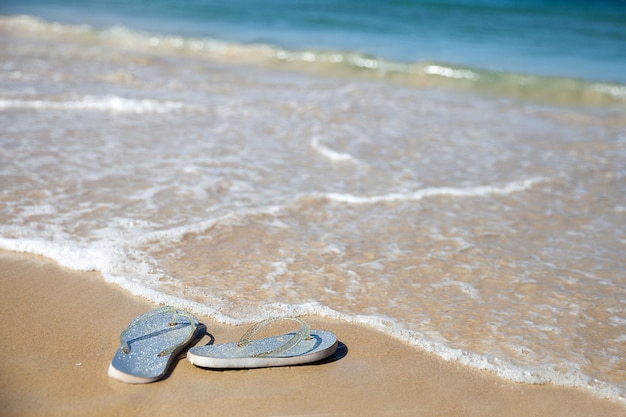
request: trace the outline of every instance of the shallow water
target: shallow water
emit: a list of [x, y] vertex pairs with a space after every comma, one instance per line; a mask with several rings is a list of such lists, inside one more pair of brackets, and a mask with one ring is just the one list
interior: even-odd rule
[[367, 324], [434, 353], [517, 381], [571, 385], [623, 401], [626, 394], [626, 365], [622, 356], [626, 345], [626, 122], [621, 101], [568, 101], [568, 107], [455, 86], [415, 85], [346, 73], [316, 75], [270, 60], [246, 59], [251, 55], [176, 46], [176, 38], [150, 36], [128, 30], [96, 31], [89, 28], [50, 24], [28, 18], [1, 18], [0, 23], [0, 144], [0, 248], [43, 254], [71, 268], [101, 271], [106, 279], [154, 301], [172, 303], [229, 323], [253, 322], [272, 315], [316, 314]]
[[435, 63], [490, 72], [489, 79], [501, 73], [527, 74], [526, 83], [535, 76], [565, 77], [600, 82], [626, 83], [626, 2], [617, 0], [569, 1], [533, 0], [301, 0], [236, 0], [225, 2], [206, 0], [153, 1], [129, 0], [114, 2], [99, 0], [22, 0], [0, 4], [0, 14], [27, 14], [50, 20], [73, 24], [89, 24], [97, 28], [128, 27], [149, 32], [266, 46], [297, 55], [304, 51], [306, 63], [315, 54], [327, 54], [333, 63], [343, 54], [347, 62], [356, 57], [357, 64], [394, 63], [393, 67], [416, 63]]

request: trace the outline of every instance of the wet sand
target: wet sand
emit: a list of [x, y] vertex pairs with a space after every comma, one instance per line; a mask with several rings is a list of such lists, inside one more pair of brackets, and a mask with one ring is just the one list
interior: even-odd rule
[[[364, 326], [313, 317], [304, 317], [313, 328], [333, 330], [341, 342], [338, 353], [329, 361], [315, 365], [249, 370], [214, 371], [195, 368], [182, 356], [165, 379], [148, 385], [128, 385], [109, 379], [106, 369], [118, 344], [118, 335], [132, 319], [156, 306], [146, 300], [130, 295], [116, 286], [105, 282], [98, 273], [81, 273], [65, 269], [44, 258], [0, 251], [0, 303], [3, 320], [0, 332], [0, 408], [3, 416], [108, 416], [116, 415], [151, 416], [305, 416], [562, 416], [625, 416], [626, 407], [608, 400], [597, 398], [576, 389], [510, 383], [483, 372], [442, 360]], [[199, 317], [217, 343], [237, 340], [246, 328], [221, 325], [205, 317]], [[197, 343], [207, 343], [211, 337], [206, 336]]]

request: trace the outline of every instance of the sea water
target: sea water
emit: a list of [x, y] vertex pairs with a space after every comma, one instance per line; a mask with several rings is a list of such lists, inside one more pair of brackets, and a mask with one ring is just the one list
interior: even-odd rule
[[0, 5], [0, 31], [0, 248], [44, 255], [72, 269], [100, 271], [105, 279], [153, 301], [176, 305], [230, 324], [251, 323], [270, 316], [311, 314], [365, 324], [435, 354], [515, 381], [573, 386], [626, 403], [626, 94], [624, 2], [457, 1], [439, 2], [288, 2], [84, 2], [27, 0], [17, 5]]

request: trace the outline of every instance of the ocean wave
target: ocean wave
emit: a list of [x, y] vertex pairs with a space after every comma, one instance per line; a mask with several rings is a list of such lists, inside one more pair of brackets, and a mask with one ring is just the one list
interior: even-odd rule
[[626, 105], [626, 86], [618, 83], [600, 82], [564, 77], [544, 76], [491, 70], [484, 68], [471, 68], [453, 64], [432, 61], [406, 62], [396, 61], [355, 51], [327, 50], [308, 49], [304, 50], [289, 50], [272, 44], [231, 42], [209, 37], [188, 37], [177, 35], [144, 32], [118, 26], [101, 29], [96, 29], [86, 25], [70, 25], [48, 22], [29, 16], [0, 16], [0, 29], [15, 32], [24, 32], [38, 36], [80, 39], [87, 42], [97, 42], [108, 47], [120, 47], [148, 51], [157, 51], [164, 54], [178, 53], [232, 63], [241, 63], [275, 67], [327, 76], [347, 77], [357, 79], [382, 81], [423, 88], [439, 88], [493, 95], [550, 104], [582, 106], [597, 106]]

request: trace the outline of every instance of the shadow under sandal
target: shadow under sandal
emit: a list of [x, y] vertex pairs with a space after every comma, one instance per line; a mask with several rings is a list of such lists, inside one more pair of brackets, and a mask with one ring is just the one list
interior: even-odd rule
[[201, 327], [196, 317], [185, 311], [167, 306], [146, 313], [134, 319], [120, 335], [120, 346], [117, 350], [108, 370], [108, 375], [112, 378], [127, 383], [137, 384], [153, 382], [164, 377], [173, 359], [197, 337]]
[[[330, 331], [316, 330], [311, 330], [308, 324], [298, 318], [271, 318], [252, 326], [242, 337], [239, 342], [223, 344], [215, 344], [192, 347], [187, 354], [188, 360], [196, 366], [215, 369], [242, 368], [254, 368], [295, 365], [315, 362], [326, 358], [335, 353], [338, 345], [336, 335]], [[302, 327], [296, 332], [261, 339], [252, 340], [256, 333], [269, 324], [281, 320], [289, 320], [299, 322]]]

